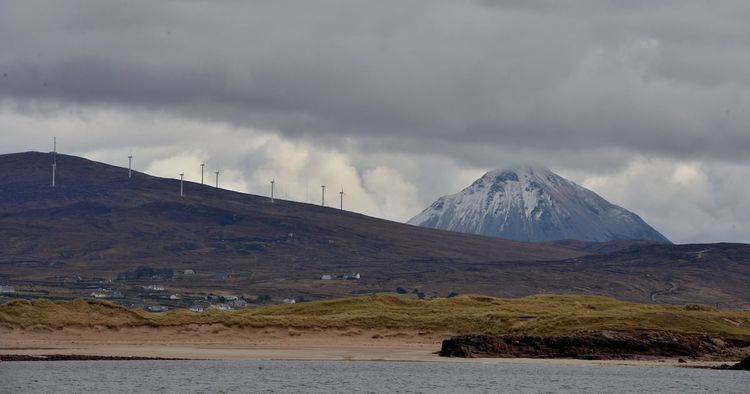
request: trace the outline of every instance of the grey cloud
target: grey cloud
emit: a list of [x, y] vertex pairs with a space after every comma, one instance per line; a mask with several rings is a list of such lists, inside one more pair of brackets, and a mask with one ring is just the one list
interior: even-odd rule
[[[750, 145], [746, 125], [750, 120], [750, 57], [747, 22], [750, 6], [742, 2], [568, 2], [449, 2], [445, 1], [299, 2], [197, 2], [129, 3], [10, 1], [0, 9], [0, 36], [4, 37], [0, 68], [9, 75], [0, 82], [0, 95], [6, 99], [123, 105], [172, 111], [180, 114], [275, 130], [292, 136], [317, 139], [321, 136], [396, 137], [399, 142], [388, 147], [454, 154], [454, 144], [569, 151], [585, 148], [621, 148], [648, 154], [718, 158], [741, 157]], [[461, 158], [469, 165], [483, 164], [491, 157], [466, 154]]]
[[[37, 118], [46, 132], [19, 138], [23, 130], [4, 131], [0, 138], [5, 148], [44, 144], [57, 127], [76, 140], [78, 152], [101, 152], [102, 157], [121, 159], [122, 146], [142, 147], [143, 160], [196, 151], [215, 157], [224, 154], [226, 163], [251, 173], [264, 165], [265, 156], [247, 156], [246, 152], [269, 152], [277, 148], [247, 148], [238, 143], [253, 138], [254, 131], [277, 133], [313, 152], [342, 152], [360, 175], [385, 163], [415, 185], [422, 204], [458, 189], [484, 170], [521, 161], [540, 161], [581, 183], [593, 177], [609, 177], [597, 183], [599, 192], [653, 220], [675, 240], [714, 239], [713, 232], [727, 239], [748, 239], [750, 229], [728, 227], [732, 216], [747, 218], [748, 206], [735, 196], [744, 190], [725, 179], [750, 167], [750, 39], [750, 5], [745, 1], [506, 1], [189, 1], [131, 2], [10, 0], [0, 2], [0, 110], [23, 117], [5, 119], [3, 124], [27, 127]], [[674, 163], [705, 162], [706, 187], [723, 197], [722, 204], [678, 183], [666, 192], [658, 179], [647, 185], [653, 197], [628, 191], [652, 170], [634, 171], [633, 164], [649, 158], [665, 159], [658, 174], [668, 174]], [[682, 230], [692, 208], [710, 225], [692, 230]], [[665, 212], [674, 196], [684, 196], [679, 211]], [[234, 141], [214, 141], [215, 135], [202, 136], [202, 129], [221, 129], [218, 135]], [[43, 119], [59, 117], [61, 126]]]

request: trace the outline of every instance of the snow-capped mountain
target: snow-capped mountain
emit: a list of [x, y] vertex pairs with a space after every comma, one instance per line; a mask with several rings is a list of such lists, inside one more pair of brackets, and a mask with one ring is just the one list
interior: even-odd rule
[[567, 239], [590, 241], [604, 241], [628, 239], [648, 240], [666, 243], [670, 241], [642, 220], [638, 215], [607, 201], [595, 193], [555, 174], [545, 167], [524, 165], [513, 168], [491, 171], [457, 194], [442, 197], [422, 212], [408, 221], [409, 224], [452, 231], [479, 234], [531, 242]]

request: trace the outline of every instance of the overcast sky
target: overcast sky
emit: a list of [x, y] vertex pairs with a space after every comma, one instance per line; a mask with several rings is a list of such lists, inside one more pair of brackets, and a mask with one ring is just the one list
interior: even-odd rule
[[537, 162], [635, 212], [674, 242], [750, 241], [750, 3], [743, 1], [558, 1], [353, 1], [67, 1], [5, 0], [0, 3], [0, 153], [50, 149], [53, 135], [58, 137], [60, 151], [124, 166], [132, 150], [136, 169], [171, 178], [184, 170], [189, 179], [198, 180], [203, 159], [211, 172], [220, 168], [224, 187], [257, 194], [268, 194], [270, 179], [277, 179], [278, 196], [319, 202], [321, 183], [328, 186], [328, 201], [343, 186], [346, 208], [404, 222], [441, 195], [457, 192], [488, 170], [523, 162]]

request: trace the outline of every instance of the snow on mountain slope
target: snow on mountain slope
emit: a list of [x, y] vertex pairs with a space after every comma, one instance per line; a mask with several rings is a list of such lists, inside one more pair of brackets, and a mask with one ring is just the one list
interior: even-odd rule
[[557, 175], [545, 167], [525, 165], [513, 168], [491, 171], [457, 194], [442, 197], [422, 212], [408, 221], [409, 224], [452, 231], [486, 235], [531, 242], [567, 239], [574, 239], [588, 241], [605, 241], [627, 239], [638, 239], [669, 243], [668, 239], [647, 224], [637, 215], [621, 207], [611, 204], [595, 193]]

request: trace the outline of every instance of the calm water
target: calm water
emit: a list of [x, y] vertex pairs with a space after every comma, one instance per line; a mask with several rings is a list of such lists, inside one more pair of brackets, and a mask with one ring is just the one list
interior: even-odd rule
[[357, 362], [288, 361], [67, 361], [63, 362], [0, 362], [0, 391], [4, 393], [126, 393], [146, 392], [167, 393], [221, 393], [276, 392], [320, 393], [377, 392], [415, 393], [424, 392], [451, 393], [483, 393], [488, 392], [533, 393], [746, 393], [750, 393], [750, 373], [739, 371], [718, 371], [659, 367], [538, 365], [530, 364], [510, 364], [492, 365], [468, 363]]

